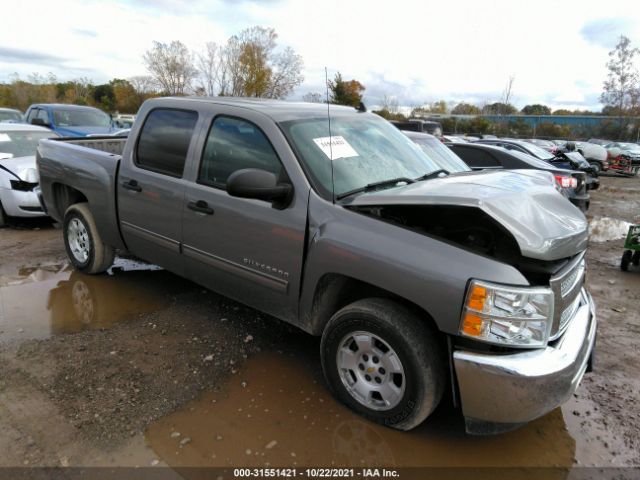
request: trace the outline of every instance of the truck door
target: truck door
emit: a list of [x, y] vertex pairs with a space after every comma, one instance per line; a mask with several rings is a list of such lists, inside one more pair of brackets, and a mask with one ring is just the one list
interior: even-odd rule
[[[193, 173], [195, 181], [187, 185], [183, 215], [183, 253], [188, 277], [220, 293], [283, 319], [297, 318], [297, 306], [304, 249], [309, 188], [294, 187], [294, 197], [290, 205], [283, 209], [276, 209], [267, 201], [232, 197], [226, 191], [226, 181], [230, 174], [240, 169], [259, 168], [276, 174], [281, 181], [291, 181], [280, 156], [269, 139], [279, 135], [276, 141], [286, 143], [277, 127], [261, 115], [254, 115], [253, 121], [219, 114], [212, 120], [203, 145], [201, 159]], [[289, 150], [283, 153], [295, 162]], [[264, 132], [270, 129], [274, 131], [269, 138]]]
[[166, 108], [157, 108], [149, 112], [140, 131], [137, 142], [130, 153], [131, 158], [123, 158], [118, 179], [117, 190], [118, 208], [122, 233], [128, 249], [134, 254], [150, 262], [158, 264], [178, 274], [183, 274], [184, 266], [180, 252], [181, 232], [181, 216], [186, 182], [182, 178], [187, 158], [192, 154], [198, 114], [196, 111]]

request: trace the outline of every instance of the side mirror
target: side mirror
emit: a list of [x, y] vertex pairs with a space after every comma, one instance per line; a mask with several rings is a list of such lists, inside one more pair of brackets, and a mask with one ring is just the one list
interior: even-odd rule
[[283, 208], [289, 203], [292, 190], [292, 186], [287, 184], [278, 184], [276, 175], [261, 169], [242, 169], [232, 173], [227, 179], [226, 188], [229, 195], [242, 198], [248, 198], [269, 201], [273, 202], [276, 207]]
[[38, 118], [34, 118], [31, 120], [31, 124], [34, 125], [39, 126], [48, 127], [51, 125], [43, 120], [44, 119]]

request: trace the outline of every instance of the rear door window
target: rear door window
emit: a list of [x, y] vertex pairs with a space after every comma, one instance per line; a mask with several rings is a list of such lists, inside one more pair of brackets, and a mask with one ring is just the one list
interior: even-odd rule
[[473, 168], [501, 168], [502, 166], [500, 162], [489, 153], [479, 148], [471, 148], [460, 146], [454, 146], [453, 151], [461, 157], [467, 165]]
[[138, 167], [159, 173], [175, 177], [182, 177], [189, 147], [199, 115], [194, 111], [158, 108], [150, 112], [147, 117], [140, 133], [136, 150], [136, 157], [135, 162]]

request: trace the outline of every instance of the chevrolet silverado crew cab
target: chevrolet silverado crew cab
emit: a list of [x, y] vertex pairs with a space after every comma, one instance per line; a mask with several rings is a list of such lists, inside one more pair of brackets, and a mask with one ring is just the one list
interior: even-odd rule
[[596, 334], [595, 305], [584, 287], [587, 226], [584, 215], [555, 189], [551, 174], [533, 171], [451, 171], [389, 123], [375, 115], [350, 108], [321, 105], [243, 99], [194, 97], [150, 99], [144, 103], [128, 138], [102, 137], [41, 140], [37, 155], [42, 199], [48, 213], [62, 224], [66, 250], [74, 267], [92, 275], [109, 269], [116, 250], [127, 252], [321, 337], [321, 359], [327, 383], [337, 398], [366, 418], [400, 430], [412, 429], [428, 417], [445, 394], [462, 409], [468, 433], [494, 433], [509, 430], [547, 413], [569, 398], [590, 366]]

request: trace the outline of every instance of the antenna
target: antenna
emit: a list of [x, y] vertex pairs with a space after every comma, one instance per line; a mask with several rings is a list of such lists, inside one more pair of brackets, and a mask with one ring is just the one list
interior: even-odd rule
[[332, 199], [332, 203], [336, 204], [335, 203], [335, 196], [334, 173], [333, 161], [332, 146], [331, 119], [330, 114], [329, 89], [328, 82], [328, 78], [327, 67], [325, 67], [325, 82], [326, 94], [327, 112], [329, 135], [329, 147], [330, 153], [331, 177]]

